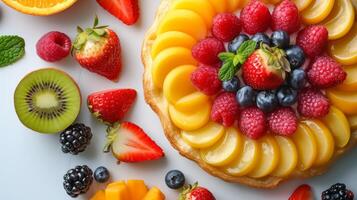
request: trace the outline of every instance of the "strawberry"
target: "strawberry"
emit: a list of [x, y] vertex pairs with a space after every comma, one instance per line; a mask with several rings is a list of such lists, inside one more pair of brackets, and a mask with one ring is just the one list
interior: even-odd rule
[[178, 199], [181, 200], [216, 200], [216, 199], [211, 192], [207, 189], [198, 185], [197, 181], [194, 185], [189, 185], [184, 187], [182, 192], [180, 194]]
[[113, 90], [109, 90], [97, 92], [89, 95], [87, 99], [88, 108], [93, 115], [98, 119], [103, 122], [107, 124], [112, 124], [121, 120], [122, 120], [131, 107], [135, 100], [137, 95], [136, 91], [132, 89], [115, 89]]
[[114, 16], [116, 17], [124, 23], [128, 25], [131, 25], [136, 23], [139, 17], [139, 7], [138, 0], [96, 0], [98, 4]]
[[288, 200], [312, 200], [313, 198], [311, 188], [309, 185], [304, 184], [304, 185], [299, 186], [293, 193]]
[[117, 81], [121, 70], [121, 48], [119, 39], [116, 33], [110, 29], [105, 26], [98, 26], [98, 19], [96, 16], [93, 28], [87, 28], [84, 30], [78, 26], [78, 34], [73, 45], [72, 53], [80, 65], [88, 70], [103, 76], [113, 81]]
[[151, 160], [155, 160], [159, 159], [164, 156], [164, 152], [140, 127], [133, 123], [129, 122], [124, 122], [120, 124], [116, 124], [108, 128], [108, 135], [107, 133], [108, 142], [105, 148], [105, 152], [108, 152], [110, 148], [113, 154], [119, 161], [132, 163], [133, 162], [139, 162]]

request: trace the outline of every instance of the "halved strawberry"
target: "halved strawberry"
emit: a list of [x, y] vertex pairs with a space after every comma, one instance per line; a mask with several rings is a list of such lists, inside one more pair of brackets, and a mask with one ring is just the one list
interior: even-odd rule
[[130, 25], [135, 24], [139, 17], [139, 11], [138, 0], [97, 0], [97, 1], [103, 8], [116, 17], [124, 23], [128, 25]]
[[164, 151], [138, 126], [130, 122], [124, 122], [120, 124], [116, 124], [108, 129], [108, 142], [105, 148], [106, 153], [111, 148], [113, 154], [119, 161], [126, 162], [139, 162], [151, 160], [155, 160], [159, 159], [164, 156]]
[[309, 185], [304, 184], [300, 186], [299, 186], [290, 197], [288, 200], [313, 200], [311, 188]]

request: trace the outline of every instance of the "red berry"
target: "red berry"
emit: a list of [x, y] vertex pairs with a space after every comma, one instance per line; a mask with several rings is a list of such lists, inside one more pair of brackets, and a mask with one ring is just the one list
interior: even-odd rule
[[189, 198], [186, 199], [190, 200], [216, 200], [212, 193], [207, 189], [202, 187], [198, 187], [194, 189], [193, 189], [189, 195]]
[[225, 51], [225, 48], [223, 42], [215, 38], [210, 37], [203, 40], [196, 44], [192, 49], [192, 54], [195, 59], [203, 64], [212, 65], [216, 64], [220, 62], [220, 60], [217, 55], [221, 52]]
[[240, 15], [243, 25], [243, 30], [247, 33], [252, 35], [257, 33], [260, 32], [264, 32], [267, 30], [271, 23], [271, 15], [266, 5], [260, 1], [258, 0], [253, 0], [243, 9]]
[[236, 119], [238, 112], [239, 107], [234, 94], [232, 93], [225, 92], [225, 93], [220, 94], [215, 100], [212, 107], [211, 116], [212, 121], [219, 123], [227, 127], [232, 126], [234, 123]]
[[244, 109], [240, 112], [239, 119], [239, 127], [243, 134], [252, 139], [258, 139], [263, 136], [266, 132], [266, 119], [264, 113], [259, 108], [255, 107], [249, 107]]
[[71, 48], [72, 44], [70, 38], [65, 34], [60, 32], [54, 31], [46, 34], [40, 38], [36, 45], [36, 48], [38, 56], [42, 58], [43, 60], [51, 62], [57, 61], [62, 59], [69, 55]]
[[329, 113], [329, 111], [330, 105], [328, 100], [319, 90], [311, 88], [306, 88], [299, 92], [298, 99], [298, 106], [297, 108], [300, 114], [305, 117], [312, 118], [318, 118], [323, 117]]
[[333, 59], [326, 55], [318, 57], [310, 64], [310, 67], [307, 73], [307, 76], [310, 83], [311, 84], [316, 87], [321, 88], [326, 88], [333, 87], [341, 83], [345, 80], [347, 75], [340, 64]]
[[221, 90], [222, 84], [218, 76], [218, 68], [204, 66], [200, 66], [202, 67], [199, 67], [193, 72], [191, 76], [191, 80], [194, 86], [199, 90], [205, 94], [211, 96], [209, 95], [214, 95], [218, 93]]
[[234, 39], [241, 31], [241, 27], [242, 25], [240, 19], [235, 15], [231, 13], [221, 13], [216, 16], [213, 21], [212, 32], [213, 36], [220, 40], [224, 42], [228, 42]]
[[320, 25], [312, 25], [307, 27], [306, 27], [298, 33], [296, 40], [296, 44], [301, 47], [304, 51], [306, 55], [307, 55], [311, 58], [313, 58], [319, 55], [325, 50], [328, 40], [328, 31], [324, 26]]
[[292, 1], [288, 0], [285, 0], [282, 2], [277, 6], [275, 8], [272, 14], [272, 28], [274, 31], [277, 30], [282, 30], [287, 32], [290, 34], [295, 32], [299, 30], [300, 26], [300, 21], [299, 12], [297, 7]]
[[298, 121], [297, 117], [293, 109], [289, 107], [281, 107], [270, 113], [267, 117], [268, 126], [273, 133], [284, 136], [289, 136], [293, 134], [294, 134], [297, 129]]
[[288, 200], [309, 200], [313, 199], [312, 190], [311, 192], [311, 187], [308, 185], [304, 184], [304, 185], [299, 186], [293, 193], [289, 198]]

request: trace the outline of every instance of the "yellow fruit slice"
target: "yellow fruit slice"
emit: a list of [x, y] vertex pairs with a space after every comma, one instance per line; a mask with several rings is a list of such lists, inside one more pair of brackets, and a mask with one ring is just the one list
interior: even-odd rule
[[193, 131], [182, 131], [181, 135], [184, 140], [191, 146], [195, 148], [207, 148], [215, 144], [225, 133], [225, 128], [221, 125], [217, 123], [211, 122], [208, 123], [208, 124], [201, 128], [197, 130]]
[[352, 3], [354, 7], [356, 14], [357, 12], [357, 1], [356, 0], [352, 0]]
[[343, 112], [350, 115], [357, 114], [357, 93], [349, 92], [342, 91], [334, 89], [329, 89], [325, 91], [331, 103]]
[[321, 121], [313, 119], [315, 120], [305, 120], [301, 122], [307, 125], [314, 135], [316, 139], [317, 143], [317, 149], [318, 155], [315, 160], [314, 162], [314, 166], [320, 166], [326, 164], [332, 158], [334, 151], [335, 143], [334, 145], [334, 140], [331, 133], [327, 127], [321, 122]]
[[202, 159], [207, 163], [214, 166], [223, 166], [229, 163], [240, 154], [242, 150], [243, 140], [242, 134], [238, 132], [239, 131], [235, 128], [228, 128], [225, 135], [222, 139], [213, 146], [209, 148], [205, 149], [201, 149], [200, 154]]
[[356, 130], [357, 128], [357, 115], [350, 115], [352, 116], [348, 116], [348, 120], [351, 128], [352, 130]]
[[266, 176], [270, 174], [275, 170], [278, 165], [280, 158], [280, 152], [278, 144], [275, 139], [274, 136], [268, 135], [259, 140], [259, 141], [261, 148], [262, 151], [260, 159], [254, 169], [249, 174], [250, 177], [255, 178], [261, 178]]
[[241, 0], [241, 2], [238, 6], [238, 8], [243, 8], [249, 3], [250, 3], [251, 0]]
[[176, 126], [182, 130], [187, 131], [191, 131], [196, 130], [202, 127], [207, 124], [210, 118], [211, 107], [211, 103], [209, 102], [200, 106], [200, 107], [193, 111], [189, 112], [182, 112], [176, 109], [174, 106], [170, 105], [169, 107], [169, 111], [170, 117], [172, 121]]
[[153, 62], [152, 74], [153, 80], [154, 83], [157, 88], [162, 88], [163, 84], [164, 81], [168, 73], [173, 69], [179, 66], [184, 65], [196, 65], [196, 60], [192, 57], [191, 50], [186, 48], [180, 47], [174, 47], [163, 50], [159, 53]]
[[226, 167], [223, 170], [228, 174], [235, 176], [243, 176], [249, 174], [254, 168], [257, 165], [261, 155], [261, 150], [260, 146], [258, 142], [245, 137], [244, 140], [243, 152], [236, 158]]
[[321, 24], [325, 26], [328, 30], [328, 35], [330, 40], [333, 40], [338, 39], [346, 35], [352, 27], [354, 22], [354, 19], [355, 15], [353, 6], [350, 0], [335, 0], [335, 3], [333, 8], [330, 14], [329, 15]]
[[293, 1], [296, 5], [298, 8], [298, 9], [300, 12], [304, 10], [310, 6], [313, 1], [314, 0], [293, 0]]
[[168, 73], [164, 81], [163, 88], [163, 93], [166, 98], [170, 103], [175, 104], [177, 100], [181, 99], [183, 97], [196, 91], [196, 90], [192, 83], [190, 79], [192, 73], [196, 68], [196, 66], [192, 65], [184, 65], [177, 67]]
[[[154, 188], [151, 188], [144, 198], [141, 200], [165, 200], [165, 195], [156, 187], [152, 187]], [[127, 200], [129, 200], [128, 198]]]
[[175, 107], [176, 109], [184, 112], [188, 112], [193, 110], [205, 103], [210, 101], [210, 97], [200, 92], [195, 92], [183, 97], [177, 101], [176, 100]]
[[264, 3], [269, 4], [277, 4], [281, 2], [283, 0], [263, 0]]
[[[181, 9], [170, 11], [161, 23], [158, 28], [157, 33], [159, 35], [166, 32], [171, 31], [178, 31], [186, 33], [190, 35], [196, 39], [196, 40], [200, 40], [206, 37], [207, 33], [207, 26], [203, 18], [199, 15], [193, 11], [189, 10]], [[188, 24], [189, 21], [189, 26]]]
[[348, 34], [341, 38], [337, 40], [331, 41], [329, 41], [329, 50], [332, 57], [342, 64], [346, 65], [350, 65], [357, 64], [357, 23], [355, 22]]
[[94, 196], [89, 199], [91, 200], [106, 200], [105, 196], [105, 192], [102, 190], [100, 190], [96, 192]]
[[105, 192], [105, 199], [108, 200], [125, 200], [130, 199], [130, 194], [128, 189], [125, 183], [123, 182], [114, 182], [116, 183], [109, 184], [106, 189]]
[[228, 5], [228, 10], [229, 12], [233, 12], [237, 10], [239, 6], [243, 1], [244, 0], [229, 0], [227, 1]]
[[78, 1], [76, 0], [3, 0], [4, 3], [20, 12], [27, 14], [44, 16], [48, 15], [52, 15], [60, 12], [65, 10]]
[[298, 162], [298, 154], [297, 149], [294, 143], [290, 138], [286, 137], [279, 136], [275, 136], [275, 139], [278, 144], [280, 151], [280, 159], [279, 163], [277, 167], [274, 171], [272, 175], [278, 177], [285, 177], [291, 174], [296, 167]]
[[333, 106], [331, 106], [328, 115], [325, 116], [322, 120], [329, 129], [334, 137], [336, 146], [341, 148], [347, 145], [350, 139], [351, 133], [349, 123], [344, 113], [337, 108]]
[[343, 67], [345, 72], [347, 73], [347, 76], [345, 80], [342, 84], [339, 84], [336, 88], [339, 90], [353, 92], [357, 91], [357, 65], [354, 65], [350, 66], [345, 66]]
[[314, 0], [314, 2], [307, 8], [302, 12], [301, 13], [302, 20], [307, 24], [316, 24], [323, 21], [330, 13], [332, 10], [335, 0]]
[[148, 191], [147, 187], [144, 182], [143, 180], [129, 180], [127, 181], [127, 185], [130, 195], [130, 200], [142, 200], [144, 198]]
[[214, 8], [217, 13], [222, 13], [227, 11], [228, 9], [227, 0], [208, 0]]

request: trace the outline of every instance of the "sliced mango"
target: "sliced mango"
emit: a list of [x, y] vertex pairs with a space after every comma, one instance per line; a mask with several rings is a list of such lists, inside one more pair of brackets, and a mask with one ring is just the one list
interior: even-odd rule
[[350, 126], [352, 130], [357, 130], [357, 115], [350, 115], [352, 116], [348, 116], [348, 119]]
[[103, 190], [100, 190], [96, 192], [94, 196], [89, 199], [91, 200], [106, 200], [105, 193]]
[[343, 112], [350, 115], [357, 114], [357, 93], [349, 92], [342, 91], [334, 89], [329, 89], [325, 91], [329, 99], [332, 104]]
[[297, 165], [298, 161], [298, 154], [297, 149], [294, 143], [290, 138], [281, 136], [275, 136], [275, 140], [277, 141], [280, 151], [280, 159], [279, 163], [277, 167], [274, 171], [272, 175], [278, 177], [285, 177], [290, 175], [295, 169]]
[[144, 198], [148, 191], [148, 189], [143, 180], [129, 180], [127, 181], [127, 185], [130, 195], [130, 200], [142, 200]]
[[193, 131], [182, 131], [181, 135], [184, 140], [191, 146], [195, 148], [207, 148], [213, 145], [225, 134], [225, 127], [217, 123], [211, 122], [208, 123], [208, 124], [201, 128], [197, 130]]
[[206, 95], [201, 92], [195, 92], [183, 97], [177, 101], [176, 100], [175, 107], [176, 109], [184, 112], [188, 112], [194, 110], [201, 105], [210, 101], [210, 97]]
[[144, 198], [141, 200], [165, 200], [165, 195], [156, 187], [152, 187], [154, 188], [151, 188]]
[[298, 8], [298, 9], [300, 12], [304, 10], [310, 6], [313, 1], [314, 0], [293, 0], [293, 1], [296, 5]]
[[342, 84], [339, 84], [336, 88], [339, 90], [352, 92], [356, 92], [357, 90], [357, 65], [355, 64], [356, 65], [346, 66], [343, 67], [345, 72], [347, 73], [347, 76], [345, 80]]
[[301, 13], [302, 20], [307, 24], [316, 24], [321, 22], [331, 13], [335, 0], [314, 0], [314, 2], [307, 8], [302, 12]]
[[130, 194], [128, 189], [125, 183], [123, 182], [114, 182], [116, 183], [109, 184], [105, 190], [105, 199], [108, 200], [126, 200], [130, 199]]
[[229, 11], [228, 10], [227, 0], [208, 0], [214, 8], [217, 13], [221, 13]]

